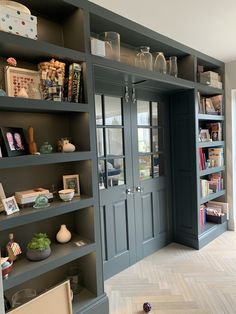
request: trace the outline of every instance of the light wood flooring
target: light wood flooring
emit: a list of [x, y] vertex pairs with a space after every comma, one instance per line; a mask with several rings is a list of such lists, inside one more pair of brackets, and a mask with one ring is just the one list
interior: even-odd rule
[[228, 231], [205, 247], [198, 251], [175, 243], [171, 244], [127, 269], [111, 278], [105, 282], [105, 289], [109, 298], [110, 310], [110, 314], [139, 314], [144, 313], [142, 309], [144, 302], [150, 302], [152, 306], [151, 314], [215, 314], [236, 313], [236, 233]]

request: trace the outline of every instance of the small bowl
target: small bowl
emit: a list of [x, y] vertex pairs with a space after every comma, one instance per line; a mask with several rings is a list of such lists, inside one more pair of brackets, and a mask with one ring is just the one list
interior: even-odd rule
[[74, 195], [74, 189], [63, 189], [65, 190], [61, 190], [58, 192], [60, 197], [63, 201], [71, 201], [73, 199]]
[[9, 260], [7, 260], [11, 263], [6, 267], [2, 268], [2, 274], [3, 278], [8, 278], [8, 274], [12, 271], [13, 267], [12, 268], [13, 262]]

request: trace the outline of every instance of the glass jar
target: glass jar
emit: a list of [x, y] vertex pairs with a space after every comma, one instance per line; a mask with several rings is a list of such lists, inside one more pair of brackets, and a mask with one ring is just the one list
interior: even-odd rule
[[44, 142], [42, 146], [40, 148], [40, 153], [45, 154], [51, 153], [53, 149], [52, 145], [47, 142]]
[[105, 43], [105, 52], [106, 58], [112, 59], [113, 60], [120, 61], [120, 34], [116, 32], [108, 31], [110, 32], [105, 32], [101, 34], [100, 34], [99, 38], [103, 40]]
[[150, 47], [146, 46], [142, 46], [139, 48], [140, 50], [137, 54], [135, 60], [135, 66], [148, 70], [152, 71], [153, 69], [153, 65], [152, 54], [150, 52]]
[[169, 58], [170, 64], [170, 75], [175, 76], [173, 77], [177, 77], [178, 73], [177, 58], [176, 56], [172, 56]]
[[163, 53], [162, 52], [158, 52], [155, 60], [154, 66], [154, 70], [157, 72], [164, 74], [166, 74], [167, 68], [166, 61]]

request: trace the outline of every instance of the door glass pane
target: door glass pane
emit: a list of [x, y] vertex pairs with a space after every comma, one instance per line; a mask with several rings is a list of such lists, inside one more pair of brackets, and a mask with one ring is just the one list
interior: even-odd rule
[[103, 124], [102, 115], [102, 100], [101, 95], [95, 95], [95, 101], [96, 117], [96, 123], [97, 125], [101, 125]]
[[152, 102], [152, 124], [153, 126], [157, 126], [158, 124], [158, 103], [154, 102]]
[[117, 128], [106, 128], [106, 147], [107, 155], [123, 155], [123, 138], [122, 133], [123, 129]]
[[151, 152], [150, 135], [150, 129], [148, 128], [138, 128], [138, 151], [141, 152]]
[[153, 151], [154, 153], [160, 151], [164, 150], [163, 149], [163, 128], [154, 128], [152, 129], [153, 145]]
[[119, 158], [116, 159], [108, 159], [107, 162], [108, 183], [108, 186], [113, 186], [122, 185], [125, 183], [124, 180], [124, 163], [123, 159]]
[[105, 124], [108, 125], [121, 125], [122, 123], [122, 116], [121, 103], [121, 99], [116, 97], [111, 97], [105, 96], [105, 119]]
[[99, 185], [99, 189], [105, 189], [106, 187], [106, 177], [105, 164], [104, 160], [99, 160], [98, 163], [98, 174], [99, 178], [98, 179]]
[[153, 176], [156, 177], [163, 176], [164, 174], [164, 159], [163, 154], [155, 154], [153, 157]]
[[149, 179], [152, 177], [152, 171], [151, 160], [151, 156], [140, 156], [139, 159], [139, 176], [140, 180], [144, 180]]
[[140, 125], [150, 125], [150, 106], [149, 102], [145, 101], [142, 101], [138, 100], [137, 103], [137, 124]]
[[97, 128], [97, 151], [98, 157], [104, 156], [104, 143], [103, 132], [103, 128]]

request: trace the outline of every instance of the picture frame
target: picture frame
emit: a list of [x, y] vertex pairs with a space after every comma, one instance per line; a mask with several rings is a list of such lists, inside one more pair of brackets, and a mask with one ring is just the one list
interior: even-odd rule
[[201, 129], [199, 135], [199, 140], [202, 142], [206, 142], [211, 140], [209, 130], [207, 129]]
[[[40, 75], [38, 71], [31, 70], [23, 68], [9, 66], [9, 67], [6, 68], [5, 75], [6, 92], [8, 96], [13, 97], [18, 97], [19, 93], [23, 87], [30, 98], [37, 99], [41, 99], [39, 87], [40, 85]], [[29, 95], [30, 93], [34, 95]], [[34, 93], [31, 91], [34, 90]]]
[[0, 130], [2, 142], [3, 146], [2, 145], [3, 154], [4, 156], [9, 157], [23, 155], [27, 154], [27, 144], [25, 139], [24, 132], [22, 128], [14, 127], [1, 127]]
[[2, 183], [0, 183], [0, 212], [4, 212], [5, 209], [3, 204], [2, 200], [6, 198], [6, 197], [3, 187]]
[[16, 200], [14, 196], [13, 196], [11, 197], [10, 197], [3, 199], [2, 200], [3, 205], [7, 215], [10, 215], [15, 213], [19, 211], [19, 208], [17, 204]]
[[70, 189], [70, 188], [75, 190], [75, 196], [80, 196], [80, 187], [79, 176], [78, 174], [75, 174], [71, 175], [63, 175], [63, 188], [66, 189]]

